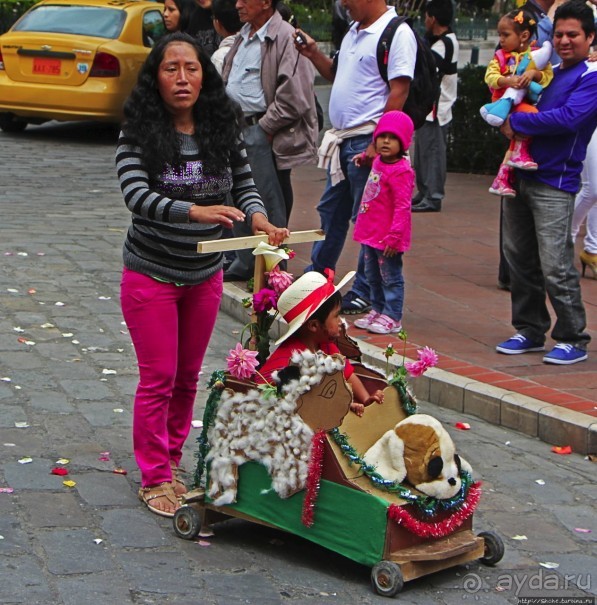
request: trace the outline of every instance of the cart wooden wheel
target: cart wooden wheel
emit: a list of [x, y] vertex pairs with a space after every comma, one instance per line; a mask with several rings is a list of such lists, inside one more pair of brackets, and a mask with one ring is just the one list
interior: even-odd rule
[[490, 531], [478, 533], [478, 537], [483, 537], [485, 546], [484, 555], [480, 560], [484, 565], [492, 566], [499, 562], [504, 557], [504, 543], [500, 536], [497, 533]]
[[393, 597], [401, 591], [404, 585], [403, 575], [398, 564], [390, 561], [381, 561], [372, 568], [371, 577], [371, 581], [373, 589], [378, 595], [389, 597]]
[[201, 521], [199, 513], [193, 506], [186, 505], [179, 508], [176, 512], [173, 519], [173, 525], [176, 535], [182, 539], [191, 540], [195, 539], [199, 534], [201, 527]]

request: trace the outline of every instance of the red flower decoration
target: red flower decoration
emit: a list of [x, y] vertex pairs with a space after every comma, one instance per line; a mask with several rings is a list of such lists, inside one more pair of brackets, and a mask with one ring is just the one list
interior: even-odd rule
[[256, 313], [266, 312], [272, 309], [277, 309], [277, 295], [275, 291], [267, 288], [263, 288], [253, 296], [253, 308]]

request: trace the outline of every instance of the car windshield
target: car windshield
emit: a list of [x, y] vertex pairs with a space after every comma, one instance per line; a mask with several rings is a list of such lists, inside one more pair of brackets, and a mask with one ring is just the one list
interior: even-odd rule
[[122, 29], [126, 16], [125, 12], [118, 9], [88, 6], [64, 5], [44, 5], [33, 9], [28, 13], [13, 27], [13, 31], [42, 32], [63, 33], [106, 38], [114, 39], [118, 37]]

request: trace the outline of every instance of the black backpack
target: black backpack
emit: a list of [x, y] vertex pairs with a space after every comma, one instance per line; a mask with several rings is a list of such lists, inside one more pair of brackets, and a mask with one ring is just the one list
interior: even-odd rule
[[429, 46], [412, 27], [412, 22], [409, 18], [402, 16], [397, 16], [390, 21], [380, 36], [377, 47], [377, 61], [380, 74], [383, 80], [388, 84], [388, 74], [387, 67], [390, 48], [396, 29], [403, 23], [407, 23], [411, 28], [416, 39], [417, 49], [414, 76], [410, 84], [410, 89], [408, 97], [404, 105], [403, 110], [413, 121], [416, 130], [426, 122], [426, 117], [434, 108], [439, 98], [440, 92], [440, 79], [437, 71], [435, 59]]

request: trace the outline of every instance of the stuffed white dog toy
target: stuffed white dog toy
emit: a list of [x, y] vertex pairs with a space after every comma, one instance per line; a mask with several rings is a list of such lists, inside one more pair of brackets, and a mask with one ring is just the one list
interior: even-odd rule
[[376, 471], [387, 480], [401, 482], [406, 481], [422, 493], [438, 499], [448, 499], [454, 497], [459, 491], [462, 485], [460, 474], [462, 468], [472, 475], [472, 469], [468, 463], [456, 454], [454, 444], [448, 433], [438, 420], [426, 414], [414, 414], [398, 423], [393, 429], [386, 432], [367, 451], [363, 458], [367, 463], [376, 467]]

